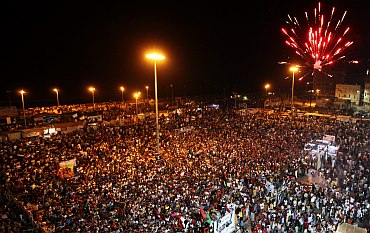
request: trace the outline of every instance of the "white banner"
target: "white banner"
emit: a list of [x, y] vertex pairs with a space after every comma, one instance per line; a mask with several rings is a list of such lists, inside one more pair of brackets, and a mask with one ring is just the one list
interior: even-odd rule
[[235, 231], [236, 227], [235, 204], [231, 204], [227, 206], [230, 210], [230, 212], [226, 213], [227, 214], [217, 221], [216, 220], [213, 224], [214, 232], [217, 233], [231, 233]]

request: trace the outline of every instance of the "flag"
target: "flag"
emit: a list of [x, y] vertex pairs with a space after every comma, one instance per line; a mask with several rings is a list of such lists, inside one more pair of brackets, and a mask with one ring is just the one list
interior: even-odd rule
[[207, 218], [207, 216], [203, 208], [201, 206], [200, 211], [201, 214], [203, 219]]
[[179, 214], [178, 213], [174, 213], [170, 216], [177, 219], [177, 224], [174, 224], [174, 228], [180, 231], [181, 232], [182, 232], [184, 227], [183, 222], [184, 218]]
[[212, 224], [212, 219], [210, 217], [210, 212], [208, 211], [206, 211], [207, 219], [206, 217], [206, 222], [210, 224]]
[[249, 207], [247, 204], [244, 209], [243, 208], [242, 213], [245, 215], [243, 216], [248, 216], [249, 214]]

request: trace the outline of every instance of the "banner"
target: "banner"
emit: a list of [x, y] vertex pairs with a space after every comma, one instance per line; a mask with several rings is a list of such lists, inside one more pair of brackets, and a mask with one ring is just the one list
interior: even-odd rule
[[324, 135], [323, 138], [324, 141], [327, 141], [331, 143], [329, 144], [333, 144], [335, 141], [335, 136], [331, 135]]
[[61, 162], [60, 164], [59, 162], [59, 176], [62, 178], [70, 178], [74, 176], [74, 166], [76, 166], [76, 159], [72, 159], [70, 160]]
[[338, 152], [339, 147], [332, 146], [328, 146], [328, 154], [331, 155], [337, 155], [337, 150]]
[[213, 222], [213, 229], [215, 233], [230, 233], [235, 232], [236, 228], [236, 219], [235, 212], [233, 211], [229, 212], [227, 212], [223, 217], [218, 220]]

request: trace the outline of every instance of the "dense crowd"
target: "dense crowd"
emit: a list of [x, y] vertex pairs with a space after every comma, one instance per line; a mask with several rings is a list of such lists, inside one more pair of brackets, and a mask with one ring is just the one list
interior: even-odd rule
[[[144, 119], [136, 124], [123, 126], [93, 126], [67, 134], [59, 134], [51, 138], [2, 142], [0, 159], [1, 163], [0, 179], [1, 187], [12, 193], [32, 215], [36, 222], [50, 231], [65, 232], [212, 232], [212, 224], [228, 212], [235, 210], [239, 231], [264, 232], [333, 232], [342, 222], [363, 226], [369, 223], [370, 195], [369, 179], [370, 159], [370, 123], [365, 121], [345, 122], [329, 118], [301, 116], [293, 119], [286, 116], [262, 112], [238, 114], [234, 111], [209, 109], [189, 110], [182, 114], [160, 119], [160, 154], [156, 153], [155, 125], [151, 119]], [[337, 156], [324, 159], [319, 174], [326, 180], [325, 185], [302, 183], [299, 179], [307, 174], [309, 169], [316, 168], [317, 160], [303, 151], [304, 144], [310, 140], [322, 138], [326, 134], [334, 135], [340, 148]], [[58, 163], [76, 158], [73, 177], [68, 179], [59, 177]], [[229, 210], [232, 203], [236, 208]]]

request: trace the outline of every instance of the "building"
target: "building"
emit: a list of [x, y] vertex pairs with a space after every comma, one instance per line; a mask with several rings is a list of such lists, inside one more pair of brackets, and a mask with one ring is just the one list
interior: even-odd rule
[[364, 109], [369, 109], [370, 111], [370, 82], [366, 82], [368, 83], [365, 83], [364, 91], [363, 102], [363, 106], [366, 108]]
[[319, 95], [328, 96], [335, 96], [335, 94], [336, 84], [345, 82], [345, 72], [341, 70], [331, 69], [329, 69], [324, 72], [315, 71], [314, 73], [313, 82], [313, 90], [320, 90], [320, 91]]
[[336, 97], [339, 99], [349, 100], [351, 103], [351, 105], [355, 105], [359, 106], [361, 98], [361, 86], [359, 85], [338, 84], [337, 85], [336, 83], [335, 93], [335, 97]]

